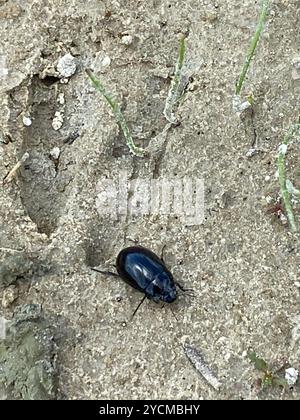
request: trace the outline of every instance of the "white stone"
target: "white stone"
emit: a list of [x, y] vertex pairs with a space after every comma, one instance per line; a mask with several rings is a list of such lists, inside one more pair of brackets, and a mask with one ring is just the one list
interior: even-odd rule
[[0, 55], [0, 79], [5, 78], [8, 74], [8, 70], [6, 61], [6, 57], [2, 55]]
[[247, 151], [246, 156], [247, 157], [251, 157], [255, 155], [256, 153], [257, 155], [257, 149], [255, 148], [251, 148]]
[[29, 117], [31, 116], [23, 116], [23, 124], [28, 127], [31, 126], [32, 122], [31, 118]]
[[68, 78], [61, 78], [60, 81], [61, 84], [68, 84], [69, 80]]
[[62, 105], [66, 104], [65, 103], [65, 100], [64, 93], [59, 93], [58, 97], [57, 98], [57, 102]]
[[283, 225], [287, 225], [288, 224], [288, 220], [286, 216], [282, 213], [281, 212], [279, 218], [281, 222]]
[[63, 123], [63, 114], [58, 111], [55, 114], [55, 115], [52, 122], [52, 126], [55, 131], [59, 130], [62, 127]]
[[130, 35], [123, 35], [121, 39], [121, 43], [125, 45], [131, 45], [133, 41], [133, 37]]
[[289, 386], [293, 386], [297, 382], [298, 378], [299, 371], [292, 367], [285, 370], [285, 378]]
[[50, 151], [50, 155], [51, 155], [53, 159], [58, 159], [60, 155], [60, 151], [59, 147], [53, 147]]
[[111, 62], [111, 60], [109, 56], [107, 55], [106, 54], [102, 60], [101, 65], [102, 68], [106, 68], [106, 67], [110, 66]]
[[251, 104], [248, 100], [242, 101], [241, 97], [238, 95], [234, 95], [232, 101], [233, 111], [239, 115], [240, 115], [245, 112], [248, 108], [251, 108]]
[[75, 59], [69, 52], [62, 57], [58, 60], [57, 69], [61, 77], [68, 78], [72, 76], [76, 71], [76, 64]]
[[4, 308], [8, 308], [18, 297], [18, 290], [16, 286], [12, 285], [11, 285], [4, 290], [2, 300], [2, 307]]
[[292, 75], [292, 80], [299, 80], [300, 78], [300, 71], [295, 68], [292, 70], [292, 72], [291, 77]]

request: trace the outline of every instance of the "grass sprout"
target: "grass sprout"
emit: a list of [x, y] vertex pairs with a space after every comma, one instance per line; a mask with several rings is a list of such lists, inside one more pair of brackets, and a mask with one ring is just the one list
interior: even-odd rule
[[[247, 74], [249, 67], [254, 55], [257, 45], [262, 34], [265, 23], [268, 13], [270, 4], [270, 0], [262, 0], [261, 10], [257, 26], [254, 34], [252, 38], [250, 46], [247, 52], [246, 58], [239, 77], [236, 83], [235, 93], [236, 97], [240, 97], [240, 94]], [[251, 105], [251, 102], [248, 98], [249, 106]]]
[[248, 357], [250, 361], [254, 363], [255, 368], [263, 373], [263, 375], [260, 381], [262, 388], [272, 387], [276, 386], [280, 386], [284, 388], [286, 388], [288, 384], [286, 380], [278, 375], [278, 371], [276, 371], [272, 370], [265, 360], [257, 356], [256, 352], [252, 351], [248, 351]]
[[[286, 212], [286, 215], [292, 232], [298, 232], [298, 227], [295, 218], [292, 205], [291, 199], [291, 195], [293, 195], [293, 191], [291, 189], [292, 183], [287, 179], [286, 174], [286, 166], [285, 162], [288, 145], [292, 140], [295, 136], [300, 134], [300, 122], [292, 126], [284, 138], [282, 143], [279, 147], [279, 152], [277, 161], [279, 182], [280, 186], [280, 191]], [[292, 188], [297, 191], [294, 187]]]
[[164, 111], [164, 115], [168, 122], [175, 124], [177, 121], [175, 114], [176, 107], [184, 91], [185, 87], [182, 83], [182, 71], [185, 59], [186, 49], [185, 37], [180, 38], [179, 53], [174, 76], [172, 80], [170, 88], [166, 101]]
[[134, 142], [128, 126], [125, 117], [121, 111], [120, 106], [116, 100], [108, 93], [100, 81], [96, 77], [90, 69], [86, 69], [87, 74], [95, 88], [99, 91], [108, 103], [112, 109], [114, 113], [116, 119], [122, 131], [126, 141], [126, 143], [131, 153], [136, 156], [143, 157], [146, 152], [143, 148], [136, 146]]

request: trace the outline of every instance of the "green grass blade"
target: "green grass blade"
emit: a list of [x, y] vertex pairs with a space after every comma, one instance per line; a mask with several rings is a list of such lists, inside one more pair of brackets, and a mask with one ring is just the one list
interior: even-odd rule
[[268, 12], [269, 8], [270, 2], [269, 0], [263, 0], [262, 3], [261, 11], [256, 29], [249, 48], [247, 54], [241, 73], [238, 80], [236, 84], [236, 89], [235, 91], [236, 95], [240, 95], [241, 90], [249, 68], [250, 64], [255, 52], [257, 45], [262, 33]]
[[172, 80], [169, 92], [166, 101], [164, 111], [164, 115], [168, 122], [173, 124], [177, 122], [176, 117], [174, 113], [179, 100], [183, 93], [181, 88], [182, 72], [183, 65], [184, 65], [186, 49], [185, 39], [183, 36], [180, 41], [179, 49], [179, 53], [174, 76]]
[[291, 200], [291, 196], [288, 190], [287, 185], [286, 171], [285, 162], [285, 158], [287, 151], [288, 143], [293, 139], [296, 134], [300, 133], [300, 124], [294, 124], [284, 138], [283, 142], [279, 147], [279, 153], [277, 162], [279, 179], [280, 189], [281, 194], [286, 212], [287, 218], [292, 232], [298, 232], [298, 227], [294, 215]]
[[145, 156], [145, 150], [141, 148], [136, 146], [134, 142], [128, 126], [125, 118], [121, 110], [119, 105], [115, 99], [108, 93], [100, 81], [98, 80], [90, 69], [86, 69], [87, 74], [94, 86], [102, 95], [106, 100], [111, 107], [114, 113], [116, 119], [122, 131], [126, 141], [127, 146], [133, 155], [141, 157]]

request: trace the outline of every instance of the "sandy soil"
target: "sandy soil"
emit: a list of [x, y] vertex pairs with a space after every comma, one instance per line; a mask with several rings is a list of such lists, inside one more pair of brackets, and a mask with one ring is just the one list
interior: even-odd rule
[[[300, 0], [275, 0], [243, 93], [252, 93], [255, 99], [253, 116], [242, 119], [231, 109], [234, 89], [259, 12], [259, 2], [232, 0], [217, 2], [207, 0], [93, 1], [74, 0], [20, 1], [0, 0], [0, 174], [2, 180], [26, 151], [29, 157], [13, 181], [0, 189], [1, 214], [0, 251], [2, 266], [1, 315], [10, 320], [16, 307], [26, 303], [39, 303], [55, 328], [58, 398], [82, 399], [107, 398], [245, 399], [266, 398], [299, 399], [299, 386], [285, 393], [273, 387], [261, 393], [255, 385], [260, 374], [247, 359], [246, 352], [250, 347], [277, 368], [285, 360], [298, 370], [300, 352], [299, 271], [300, 255], [299, 234], [292, 235], [287, 227], [267, 211], [269, 201], [277, 198], [276, 159], [278, 146], [287, 130], [298, 118], [300, 83], [293, 64], [300, 62]], [[114, 179], [125, 169], [130, 178], [203, 178], [205, 187], [205, 219], [201, 225], [189, 226], [173, 215], [113, 219], [97, 211], [97, 186], [103, 178]], [[120, 280], [98, 275], [89, 269], [94, 266], [111, 267], [120, 249], [129, 244], [129, 237], [158, 253], [166, 244], [165, 259], [177, 279], [195, 289], [195, 300], [181, 295], [172, 307], [176, 318], [169, 308], [147, 301], [131, 323], [130, 318], [142, 295]], [[121, 104], [136, 143], [144, 147], [165, 128], [163, 109], [177, 57], [178, 39], [184, 33], [187, 37], [187, 70], [193, 79], [177, 113], [181, 124], [170, 129], [157, 160], [135, 158], [129, 153], [114, 117], [107, 104], [90, 84], [83, 68], [91, 67]], [[208, 364], [222, 383], [220, 391], [216, 391], [195, 371], [182, 350], [186, 342], [202, 351]], [[288, 170], [290, 179], [300, 190], [299, 147], [295, 144], [289, 149]], [[76, 72], [65, 81], [57, 71], [58, 61], [69, 52], [74, 58]], [[246, 157], [256, 137], [257, 155]], [[13, 292], [6, 289], [11, 282], [16, 285]]]

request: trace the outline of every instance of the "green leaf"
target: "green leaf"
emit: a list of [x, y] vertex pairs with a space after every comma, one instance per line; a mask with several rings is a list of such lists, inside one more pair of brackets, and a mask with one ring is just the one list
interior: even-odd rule
[[267, 363], [262, 359], [258, 357], [254, 351], [252, 352], [249, 351], [248, 354], [249, 359], [254, 363], [256, 369], [257, 369], [264, 372], [267, 371], [268, 367]]

